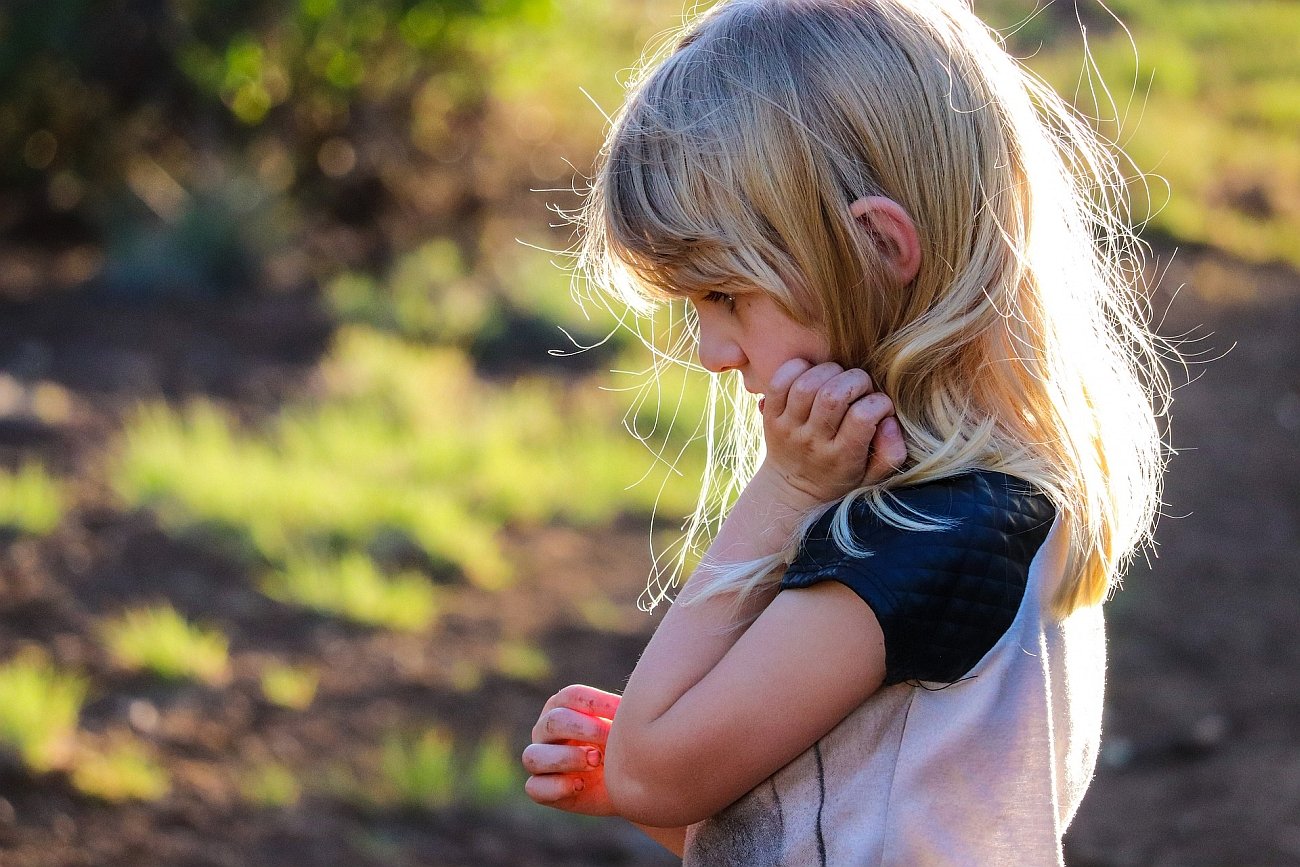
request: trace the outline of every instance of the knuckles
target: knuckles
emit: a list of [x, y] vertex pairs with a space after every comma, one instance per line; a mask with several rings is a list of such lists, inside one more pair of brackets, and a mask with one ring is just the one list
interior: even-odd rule
[[557, 699], [562, 703], [568, 703], [576, 699], [581, 691], [579, 685], [571, 684], [560, 689], [552, 699]]
[[541, 736], [555, 736], [563, 733], [562, 728], [570, 712], [566, 707], [556, 707], [543, 714], [534, 730], [534, 738]]
[[533, 729], [532, 736], [535, 741], [551, 739], [590, 739], [600, 737], [606, 724], [601, 722], [590, 715], [566, 706], [559, 706], [544, 712], [539, 718]]
[[857, 400], [849, 409], [849, 414], [856, 420], [862, 421], [869, 420], [877, 423], [893, 410], [893, 405], [891, 400], [883, 394], [878, 392], [874, 392]]

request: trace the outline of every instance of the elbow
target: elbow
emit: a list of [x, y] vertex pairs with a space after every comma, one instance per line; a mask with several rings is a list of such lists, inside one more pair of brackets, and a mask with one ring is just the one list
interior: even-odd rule
[[682, 779], [669, 768], [653, 761], [645, 761], [643, 754], [631, 754], [611, 737], [605, 755], [605, 785], [610, 804], [617, 814], [632, 822], [653, 827], [668, 828], [682, 827], [701, 821], [716, 812], [705, 807], [697, 796], [704, 790], [698, 783]]

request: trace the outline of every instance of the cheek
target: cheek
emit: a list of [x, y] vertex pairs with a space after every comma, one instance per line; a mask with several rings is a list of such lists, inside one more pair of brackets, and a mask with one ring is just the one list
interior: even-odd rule
[[788, 345], [791, 357], [799, 357], [815, 365], [829, 361], [831, 357], [829, 343], [825, 337], [819, 332], [800, 327]]

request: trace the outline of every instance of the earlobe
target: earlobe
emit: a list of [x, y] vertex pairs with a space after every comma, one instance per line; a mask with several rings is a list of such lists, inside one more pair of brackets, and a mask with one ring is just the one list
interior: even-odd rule
[[850, 205], [850, 213], [869, 235], [891, 264], [894, 275], [900, 284], [905, 285], [913, 281], [919, 270], [921, 259], [919, 236], [912, 218], [902, 206], [893, 200], [882, 196], [861, 197]]

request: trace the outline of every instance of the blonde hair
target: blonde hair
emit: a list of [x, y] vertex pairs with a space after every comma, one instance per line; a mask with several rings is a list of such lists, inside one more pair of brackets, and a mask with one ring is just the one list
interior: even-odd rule
[[[834, 521], [837, 542], [854, 551], [847, 510], [860, 500], [890, 523], [922, 530], [943, 525], [899, 512], [889, 491], [982, 468], [1022, 477], [1050, 497], [1068, 527], [1070, 546], [1064, 578], [1051, 602], [1058, 617], [1104, 600], [1155, 527], [1167, 454], [1157, 422], [1172, 400], [1161, 348], [1178, 352], [1150, 329], [1140, 244], [1126, 218], [1123, 175], [1114, 149], [1054, 93], [1001, 49], [999, 37], [960, 2], [933, 0], [734, 0], [720, 3], [686, 24], [664, 58], [646, 61], [613, 121], [579, 220], [578, 268], [616, 304], [646, 315], [657, 302], [739, 283], [766, 291], [798, 322], [824, 328], [837, 363], [865, 369], [892, 400], [910, 453], [901, 473], [846, 497]], [[757, 412], [734, 381], [731, 394], [714, 378], [713, 398], [733, 402], [726, 430], [710, 437], [710, 472], [669, 579], [679, 582], [682, 565], [718, 525], [733, 495], [752, 475], [763, 452]], [[882, 252], [849, 213], [849, 203], [865, 195], [885, 196], [903, 205], [918, 227], [922, 252], [920, 272], [906, 287], [891, 281]], [[693, 602], [735, 590], [737, 611], [751, 592], [774, 583], [797, 547], [797, 537], [781, 555], [712, 570], [705, 590]], [[710, 429], [728, 414], [714, 410]]]

